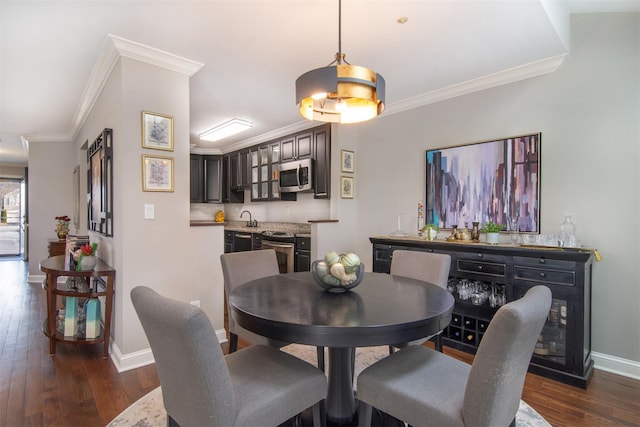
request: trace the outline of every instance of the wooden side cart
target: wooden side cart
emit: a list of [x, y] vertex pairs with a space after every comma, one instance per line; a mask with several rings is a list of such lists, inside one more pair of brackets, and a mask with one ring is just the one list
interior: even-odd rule
[[[116, 271], [110, 266], [99, 259], [93, 270], [83, 271], [70, 270], [65, 263], [65, 256], [61, 255], [48, 258], [40, 262], [40, 270], [46, 274], [46, 279], [43, 283], [43, 287], [47, 293], [47, 315], [43, 324], [43, 331], [50, 341], [50, 354], [55, 355], [57, 341], [78, 344], [88, 344], [103, 343], [103, 357], [107, 358], [109, 354], [109, 346], [115, 277]], [[85, 298], [92, 298], [97, 297], [101, 302], [101, 308], [103, 307], [103, 319], [99, 335], [94, 338], [87, 338], [76, 333], [67, 335], [57, 329], [58, 309], [68, 297]], [[83, 292], [79, 290], [67, 290], [59, 285], [58, 280], [61, 277], [86, 279], [89, 291]]]

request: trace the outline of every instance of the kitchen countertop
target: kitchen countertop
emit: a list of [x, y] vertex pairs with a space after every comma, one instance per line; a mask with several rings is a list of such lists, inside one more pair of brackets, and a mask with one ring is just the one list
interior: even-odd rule
[[228, 223], [224, 222], [218, 222], [210, 220], [191, 220], [190, 222], [190, 226], [224, 226]]

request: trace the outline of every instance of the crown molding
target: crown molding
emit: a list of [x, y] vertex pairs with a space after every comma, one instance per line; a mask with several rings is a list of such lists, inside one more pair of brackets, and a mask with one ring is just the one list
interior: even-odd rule
[[[73, 141], [94, 105], [117, 61], [123, 56], [165, 68], [191, 76], [201, 68], [203, 64], [109, 34], [105, 42], [99, 58], [93, 70], [73, 120], [68, 134], [43, 135], [24, 136], [29, 142], [64, 142]], [[554, 72], [563, 64], [567, 54], [560, 54], [485, 76], [409, 98], [388, 105], [382, 117], [391, 115], [476, 92], [540, 76]], [[202, 154], [216, 154], [230, 152], [301, 131], [319, 125], [315, 122], [301, 121], [245, 140], [212, 149], [196, 148], [190, 151], [196, 153], [202, 150]]]
[[184, 74], [190, 77], [202, 68], [204, 64], [148, 46], [109, 34], [108, 36], [119, 55], [154, 65]]
[[32, 135], [26, 138], [31, 142], [50, 141], [66, 142], [74, 140], [95, 104], [118, 60], [122, 57], [126, 57], [190, 76], [202, 68], [204, 64], [110, 34], [106, 38], [97, 61], [93, 68], [73, 118], [67, 134], [45, 135]]
[[391, 115], [472, 93], [543, 75], [554, 72], [560, 67], [566, 58], [566, 54], [559, 55], [550, 57], [481, 77], [413, 97], [391, 104], [386, 108], [383, 116]]

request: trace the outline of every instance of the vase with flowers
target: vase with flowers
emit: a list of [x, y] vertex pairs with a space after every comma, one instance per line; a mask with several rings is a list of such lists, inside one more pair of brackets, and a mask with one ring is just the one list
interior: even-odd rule
[[90, 244], [88, 243], [83, 245], [78, 249], [74, 253], [74, 259], [76, 262], [76, 271], [83, 271], [92, 270], [95, 266], [97, 262], [96, 253], [98, 245], [97, 243]]
[[71, 219], [66, 215], [61, 216], [55, 216], [56, 224], [55, 230], [59, 239], [62, 240], [66, 239], [66, 238], [69, 233], [69, 224]]

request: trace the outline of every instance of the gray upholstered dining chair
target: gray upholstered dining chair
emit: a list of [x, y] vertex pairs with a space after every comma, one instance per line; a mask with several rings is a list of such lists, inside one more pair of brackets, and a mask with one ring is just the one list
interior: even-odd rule
[[[291, 343], [276, 340], [261, 336], [242, 327], [236, 323], [234, 318], [229, 300], [229, 296], [235, 288], [247, 282], [261, 278], [280, 274], [276, 254], [273, 249], [248, 251], [221, 254], [220, 258], [223, 272], [228, 316], [229, 340], [229, 353], [236, 352], [239, 336], [254, 344], [270, 345], [279, 349]], [[324, 347], [317, 347], [318, 368], [324, 371]]]
[[[400, 250], [393, 251], [390, 270], [390, 274], [425, 281], [436, 285], [446, 289], [448, 280], [451, 261], [451, 255], [420, 251]], [[395, 347], [401, 348], [410, 345], [420, 345], [431, 339], [435, 339], [435, 346], [436, 350], [442, 352], [442, 340], [441, 338], [442, 330], [436, 334], [422, 339], [416, 340], [406, 343], [395, 344], [389, 346], [389, 352], [393, 353]]]
[[254, 345], [225, 357], [207, 315], [198, 307], [164, 297], [148, 287], [138, 286], [131, 291], [131, 298], [152, 349], [161, 385], [168, 426], [224, 426], [279, 425], [312, 406], [314, 426], [323, 425], [322, 402], [326, 395], [327, 383], [325, 375], [309, 363], [269, 346]]
[[496, 312], [482, 340], [471, 365], [423, 346], [411, 346], [404, 348], [366, 368], [358, 377], [357, 390], [360, 403], [360, 426], [371, 425], [372, 406], [413, 426], [506, 426], [513, 423], [518, 410], [527, 369], [538, 337], [546, 320], [551, 304], [551, 292], [546, 286], [537, 286], [530, 289], [522, 298], [504, 305]]

